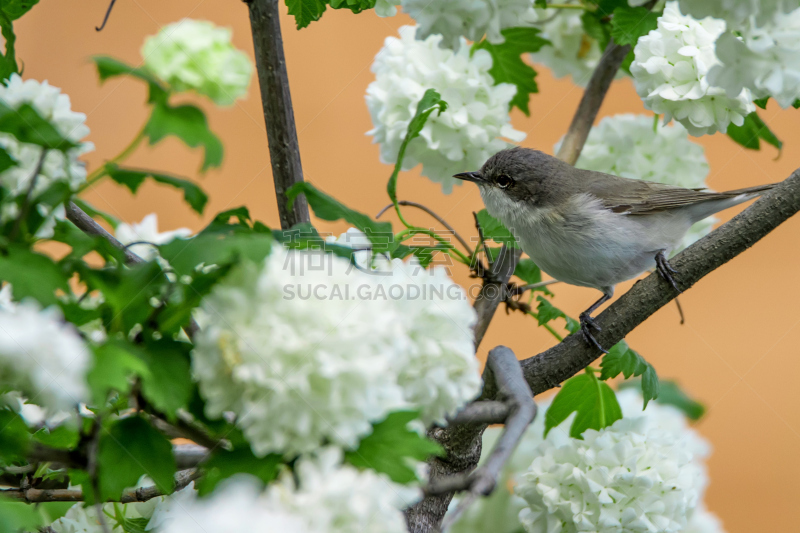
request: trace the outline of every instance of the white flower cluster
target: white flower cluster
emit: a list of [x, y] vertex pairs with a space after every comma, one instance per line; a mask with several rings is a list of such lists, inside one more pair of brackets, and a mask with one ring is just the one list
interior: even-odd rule
[[477, 50], [471, 56], [469, 46], [462, 46], [458, 52], [440, 48], [441, 36], [432, 35], [423, 40], [415, 40], [415, 27], [400, 27], [400, 38], [389, 37], [371, 65], [376, 78], [367, 89], [366, 100], [374, 127], [369, 133], [380, 146], [381, 160], [385, 163], [395, 163], [409, 123], [415, 114], [417, 105], [427, 89], [436, 89], [448, 104], [448, 109], [439, 115], [435, 111], [428, 119], [420, 135], [409, 143], [403, 163], [404, 171], [422, 163], [422, 174], [442, 184], [443, 191], [449, 192], [458, 180], [451, 177], [455, 173], [477, 169], [493, 154], [509, 146], [501, 137], [517, 142], [525, 138], [525, 134], [513, 129], [510, 123], [509, 104], [516, 92], [514, 85], [504, 83], [496, 85], [489, 71], [493, 60], [486, 50]]
[[541, 26], [542, 32], [541, 36], [549, 40], [553, 44], [544, 46], [529, 57], [536, 63], [541, 63], [547, 66], [558, 79], [570, 75], [574, 83], [580, 86], [585, 86], [588, 82], [594, 69], [602, 55], [599, 42], [585, 33], [580, 11], [564, 9], [554, 13], [544, 12], [543, 20], [547, 21]]
[[[690, 141], [686, 129], [679, 123], [667, 126], [654, 123], [654, 118], [643, 115], [622, 114], [605, 118], [591, 130], [576, 166], [582, 168], [629, 178], [646, 180], [689, 188], [704, 188], [709, 169], [702, 146]], [[715, 219], [710, 217], [692, 226], [679, 248], [673, 251], [675, 254], [712, 231]]]
[[763, 24], [777, 15], [788, 13], [800, 6], [800, 0], [679, 0], [681, 12], [698, 19], [709, 17], [724, 19], [728, 25], [729, 29], [737, 30], [752, 21], [759, 25]]
[[21, 303], [0, 308], [0, 389], [19, 391], [31, 401], [42, 406], [51, 414], [63, 410], [68, 410], [88, 398], [86, 375], [90, 362], [89, 350], [75, 329], [64, 321], [59, 309], [54, 307], [42, 311], [37, 302], [25, 300]]
[[263, 266], [245, 265], [228, 275], [201, 304], [205, 326], [197, 338], [192, 363], [211, 417], [232, 410], [257, 456], [273, 452], [295, 454], [313, 450], [326, 441], [345, 447], [355, 446], [359, 439], [370, 432], [372, 423], [382, 420], [389, 412], [403, 408], [419, 408], [425, 421], [441, 420], [480, 392], [480, 380], [470, 332], [475, 316], [462, 290], [441, 272], [400, 264], [382, 275], [361, 271], [344, 259], [313, 252], [289, 252], [277, 244]]
[[162, 232], [158, 231], [157, 213], [152, 213], [145, 216], [141, 222], [132, 224], [122, 223], [118, 224], [115, 230], [115, 237], [124, 245], [132, 245], [127, 248], [135, 254], [148, 261], [155, 259], [158, 255], [158, 250], [154, 245], [166, 244], [176, 238], [188, 237], [193, 233], [187, 228], [179, 228], [175, 230]]
[[430, 35], [438, 34], [442, 36], [441, 44], [456, 50], [462, 45], [462, 37], [474, 42], [480, 41], [484, 35], [489, 42], [498, 44], [505, 41], [500, 32], [506, 28], [526, 26], [537, 21], [539, 17], [530, 0], [454, 0], [446, 2], [432, 2], [428, 0], [402, 0], [402, 9], [418, 23], [417, 38], [425, 40]]
[[685, 126], [690, 133], [696, 136], [726, 131], [729, 124], [743, 125], [744, 117], [755, 110], [750, 91], [745, 89], [730, 97], [723, 88], [711, 86], [708, 76], [710, 69], [720, 63], [715, 54], [715, 41], [725, 30], [725, 21], [709, 18], [698, 20], [681, 14], [676, 1], [666, 3], [663, 14], [658, 20], [658, 27], [647, 35], [640, 38], [634, 50], [635, 58], [630, 68], [637, 92], [647, 108], [664, 115], [665, 124], [673, 118]]
[[250, 60], [247, 55], [235, 48], [231, 42], [231, 29], [218, 27], [211, 22], [188, 19], [183, 19], [162, 28], [158, 34], [147, 38], [142, 47], [141, 54], [147, 67], [177, 91], [195, 91], [210, 98], [219, 105], [230, 105], [246, 94], [253, 70]]
[[[636, 496], [619, 499], [634, 509], [643, 508], [643, 513], [661, 512], [654, 496], [660, 497], [661, 481], [649, 483], [648, 475], [667, 472], [665, 479], [678, 480], [683, 497], [696, 492], [696, 499], [701, 499], [707, 482], [704, 463], [710, 451], [710, 445], [690, 427], [684, 414], [674, 407], [652, 402], [642, 412], [642, 398], [638, 391], [630, 389], [616, 393], [626, 422], [633, 434], [626, 437], [620, 428], [608, 428], [601, 433], [614, 433], [614, 437], [593, 435], [601, 440], [616, 441], [616, 445], [609, 447], [569, 438], [569, 428], [574, 415], [543, 438], [545, 412], [551, 400], [539, 401], [539, 414], [526, 433], [505, 469], [495, 492], [488, 498], [475, 503], [453, 527], [453, 533], [477, 533], [489, 530], [498, 533], [515, 533], [521, 529], [519, 513], [528, 507], [528, 503], [508, 488], [513, 485], [533, 496], [535, 510], [528, 509], [522, 512], [528, 523], [528, 531], [558, 532], [595, 531], [599, 532], [654, 531], [674, 531], [676, 519], [669, 523], [654, 523], [653, 529], [631, 527], [614, 523], [608, 518], [621, 513], [621, 507], [614, 503], [601, 504], [599, 500], [613, 489], [625, 488], [624, 493]], [[681, 533], [722, 533], [723, 529], [718, 518], [707, 510], [701, 501], [688, 516]], [[484, 455], [489, 453], [500, 433], [501, 428], [489, 428], [484, 434], [483, 445]], [[614, 471], [613, 465], [624, 464], [627, 458], [632, 472]], [[648, 461], [656, 465], [650, 474], [643, 473], [641, 469]], [[542, 464], [550, 465], [551, 471], [537, 477]], [[652, 435], [655, 441], [651, 443], [641, 441], [641, 434]], [[553, 483], [554, 471], [561, 483]], [[669, 472], [670, 464], [678, 470]], [[536, 513], [538, 519], [530, 523]]]
[[[15, 109], [26, 103], [31, 106], [64, 137], [80, 145], [65, 152], [50, 149], [45, 156], [33, 190], [34, 197], [44, 191], [56, 181], [66, 181], [74, 191], [86, 180], [86, 171], [83, 163], [78, 160], [79, 156], [94, 149], [94, 144], [80, 141], [89, 134], [89, 128], [85, 125], [86, 114], [72, 111], [69, 96], [47, 83], [29, 79], [24, 81], [18, 74], [12, 74], [5, 84], [0, 86], [0, 101]], [[0, 186], [8, 190], [12, 196], [19, 196], [27, 193], [41, 157], [43, 148], [37, 145], [19, 142], [12, 134], [0, 133], [0, 145], [18, 164], [0, 173]], [[6, 204], [2, 209], [0, 216], [4, 222], [19, 215], [15, 204]], [[52, 222], [40, 230], [39, 237], [48, 237], [52, 235]], [[53, 214], [63, 217], [63, 207]], [[41, 207], [49, 212], [46, 206]], [[48, 206], [53, 209], [59, 206]]]
[[158, 526], [159, 533], [195, 533], [200, 523], [206, 531], [227, 532], [251, 531], [255, 533], [402, 533], [406, 531], [406, 522], [401, 509], [414, 503], [419, 496], [418, 490], [393, 483], [386, 476], [370, 470], [360, 471], [350, 466], [341, 465], [341, 455], [338, 450], [322, 449], [315, 458], [305, 458], [299, 461], [295, 470], [299, 485], [287, 475], [280, 482], [272, 484], [262, 493], [258, 482], [248, 476], [238, 476], [225, 481], [207, 500], [185, 499], [177, 504], [168, 500], [165, 505], [168, 513], [161, 515], [158, 508], [147, 528]]
[[[56, 533], [106, 533], [98, 517], [96, 505], [85, 506], [81, 503], [77, 503], [69, 509], [65, 515], [52, 523], [49, 527]], [[126, 520], [149, 519], [153, 514], [154, 510], [165, 497], [160, 497], [148, 501], [124, 504], [114, 503], [108, 503], [103, 505], [102, 509], [104, 513], [103, 519], [110, 533], [125, 533], [124, 527], [113, 518], [119, 512]]]
[[787, 14], [779, 11], [760, 25], [754, 15], [734, 33], [726, 32], [717, 40], [716, 51], [721, 63], [713, 67], [708, 76], [711, 83], [724, 88], [728, 95], [734, 95], [747, 88], [758, 98], [772, 96], [782, 108], [790, 107], [800, 96], [800, 7]]

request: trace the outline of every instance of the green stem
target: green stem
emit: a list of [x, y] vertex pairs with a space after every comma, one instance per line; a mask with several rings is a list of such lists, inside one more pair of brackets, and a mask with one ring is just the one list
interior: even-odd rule
[[434, 239], [445, 247], [445, 253], [453, 252], [461, 262], [467, 265], [471, 264], [469, 258], [449, 242], [438, 235], [433, 231], [411, 226], [401, 231], [394, 236], [395, 241], [400, 242], [411, 236], [418, 234], [426, 235]]
[[78, 193], [82, 192], [107, 175], [106, 169], [107, 165], [119, 163], [128, 158], [139, 146], [145, 137], [145, 127], [143, 127], [134, 138], [121, 152], [111, 159], [106, 162], [106, 164], [98, 168], [87, 176], [87, 181], [78, 189]]
[[[556, 332], [548, 323], [541, 325], [556, 338], [559, 342], [563, 342], [563, 337]], [[529, 311], [528, 314], [535, 318], [538, 322], [538, 314], [532, 311]]]

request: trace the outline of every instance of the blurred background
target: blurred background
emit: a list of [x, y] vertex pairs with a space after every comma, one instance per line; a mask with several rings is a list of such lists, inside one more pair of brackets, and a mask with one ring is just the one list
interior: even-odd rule
[[[688, 393], [704, 403], [708, 411], [696, 427], [713, 445], [707, 503], [731, 533], [797, 530], [793, 510], [800, 495], [800, 385], [800, 269], [800, 217], [795, 217], [743, 254], [716, 271], [681, 296], [687, 322], [681, 326], [676, 305], [667, 305], [627, 337], [630, 344], [655, 366], [661, 378], [677, 379]], [[104, 31], [95, 32], [107, 8], [107, 0], [42, 2], [17, 23], [17, 54], [24, 66], [23, 77], [49, 81], [71, 97], [73, 110], [86, 113], [96, 151], [86, 155], [90, 171], [119, 152], [138, 132], [146, 118], [146, 86], [121, 77], [100, 85], [88, 57], [102, 53], [139, 65], [142, 40], [162, 26], [185, 17], [204, 19], [232, 28], [234, 44], [253, 56], [247, 7], [242, 3], [194, 0], [122, 0], [117, 3]], [[374, 215], [389, 202], [384, 188], [392, 168], [379, 162], [378, 149], [364, 133], [372, 127], [364, 99], [366, 86], [374, 79], [369, 67], [385, 38], [412, 20], [402, 15], [383, 20], [370, 11], [359, 15], [329, 9], [321, 20], [298, 32], [283, 6], [282, 28], [305, 179], [353, 208]], [[189, 210], [177, 191], [147, 182], [135, 197], [122, 187], [105, 180], [85, 193], [86, 200], [126, 222], [135, 222], [156, 211], [161, 231], [185, 227], [198, 231], [220, 210], [246, 205], [254, 217], [273, 227], [279, 227], [259, 90], [254, 77], [248, 98], [222, 110], [198, 98], [198, 104], [208, 111], [211, 129], [221, 137], [226, 149], [223, 167], [200, 176], [201, 153], [168, 138], [155, 149], [141, 147], [128, 163], [196, 179], [211, 197], [202, 218]], [[800, 165], [800, 110], [782, 110], [774, 103], [759, 114], [785, 144], [782, 155], [764, 143], [760, 152], [745, 150], [722, 134], [694, 139], [705, 147], [711, 170], [707, 183], [714, 189], [723, 190], [783, 180]], [[512, 124], [529, 135], [522, 145], [552, 153], [552, 147], [565, 132], [583, 91], [568, 81], [554, 79], [546, 68], [538, 67], [539, 94], [531, 96], [531, 117], [514, 110]], [[475, 236], [472, 213], [484, 207], [474, 186], [457, 187], [449, 196], [415, 170], [400, 175], [399, 198], [422, 202], [447, 219], [462, 235]], [[511, 347], [520, 358], [530, 357], [556, 343], [530, 316], [504, 313], [501, 306], [477, 355], [484, 361], [488, 350], [501, 343]], [[628, 78], [614, 82], [598, 118], [619, 113], [646, 113]], [[554, 304], [574, 317], [599, 296], [594, 290], [556, 284]], [[450, 272], [464, 287], [476, 283], [460, 264]], [[318, 229], [338, 234], [346, 229], [345, 225], [317, 222]], [[420, 225], [430, 224], [424, 214], [411, 211], [406, 216]], [[722, 222], [735, 215], [739, 208], [721, 213]], [[617, 288], [617, 295], [626, 292], [629, 284]]]

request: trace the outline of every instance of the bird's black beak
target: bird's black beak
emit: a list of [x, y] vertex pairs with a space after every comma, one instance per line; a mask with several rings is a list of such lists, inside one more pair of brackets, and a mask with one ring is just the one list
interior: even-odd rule
[[486, 181], [480, 173], [481, 172], [464, 172], [453, 175], [453, 177], [459, 179], [476, 183], [483, 183]]

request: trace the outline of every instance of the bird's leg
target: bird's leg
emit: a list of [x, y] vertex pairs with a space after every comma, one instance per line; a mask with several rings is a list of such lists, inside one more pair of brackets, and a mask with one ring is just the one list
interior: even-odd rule
[[604, 353], [608, 353], [593, 336], [592, 330], [601, 331], [601, 328], [596, 323], [591, 314], [593, 312], [613, 296], [613, 287], [609, 292], [605, 292], [603, 296], [585, 311], [579, 315], [581, 330], [584, 340], [591, 346], [595, 347]]
[[670, 264], [665, 255], [665, 250], [659, 250], [655, 257], [656, 269], [660, 276], [672, 286], [678, 293], [682, 293], [681, 289], [678, 286], [672, 275], [678, 273]]

